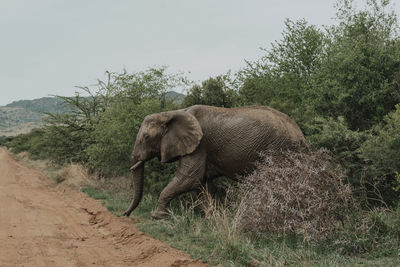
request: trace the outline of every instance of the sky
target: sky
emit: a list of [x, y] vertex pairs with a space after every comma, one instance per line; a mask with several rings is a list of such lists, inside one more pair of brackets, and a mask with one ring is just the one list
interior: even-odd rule
[[[0, 0], [0, 106], [17, 100], [32, 99], [53, 95], [73, 96], [78, 89], [74, 86], [89, 86], [95, 84], [98, 79], [105, 80], [105, 71], [121, 72], [124, 68], [129, 72], [143, 71], [148, 68], [166, 65], [171, 73], [184, 72], [189, 79], [199, 82], [208, 78], [225, 73], [229, 70], [236, 71], [245, 66], [245, 60], [256, 60], [265, 53], [259, 48], [269, 48], [271, 43], [281, 38], [285, 19], [297, 20], [304, 18], [311, 24], [320, 25], [331, 25], [335, 23], [335, 0], [148, 0], [18, 0]], [[400, 15], [400, 0], [393, 0], [396, 11]]]

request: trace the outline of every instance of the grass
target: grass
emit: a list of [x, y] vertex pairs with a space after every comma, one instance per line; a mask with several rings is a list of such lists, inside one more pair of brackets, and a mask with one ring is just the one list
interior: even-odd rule
[[[278, 236], [269, 234], [257, 235], [241, 231], [235, 220], [235, 212], [216, 202], [209, 202], [208, 209], [200, 211], [194, 197], [186, 196], [171, 202], [171, 215], [169, 219], [158, 221], [150, 219], [150, 212], [157, 206], [157, 196], [148, 194], [144, 196], [140, 204], [132, 216], [138, 229], [151, 236], [167, 243], [173, 247], [186, 251], [193, 258], [201, 259], [212, 265], [225, 266], [280, 266], [284, 265], [293, 266], [400, 266], [399, 247], [400, 231], [400, 209], [396, 211], [380, 210], [372, 210], [361, 215], [355, 214], [353, 220], [332, 239], [312, 243], [304, 241], [301, 236], [291, 235]], [[132, 197], [129, 178], [119, 177], [111, 180], [98, 181], [90, 186], [84, 187], [80, 190], [95, 199], [99, 199], [108, 210], [119, 217], [128, 206]], [[59, 169], [53, 165], [45, 168], [37, 168], [44, 172], [50, 179], [57, 179], [56, 173]], [[35, 161], [23, 159], [23, 163], [34, 167]]]
[[[185, 251], [193, 258], [200, 259], [212, 265], [227, 266], [351, 266], [400, 266], [399, 243], [395, 233], [391, 232], [399, 220], [398, 213], [383, 211], [371, 211], [367, 216], [371, 225], [370, 230], [364, 233], [356, 233], [358, 225], [349, 225], [338, 235], [337, 239], [326, 240], [315, 243], [305, 242], [302, 237], [293, 235], [277, 236], [267, 234], [257, 235], [242, 232], [235, 228], [235, 223], [227, 212], [222, 209], [214, 209], [214, 218], [208, 217], [198, 210], [189, 197], [183, 197], [171, 203], [171, 215], [169, 219], [157, 221], [151, 219], [149, 214], [156, 206], [158, 198], [151, 195], [145, 195], [142, 201], [133, 214], [137, 229], [174, 247]], [[129, 205], [131, 198], [127, 189], [124, 193], [116, 192], [109, 186], [89, 187], [81, 190], [93, 198], [100, 199], [110, 212], [120, 216]], [[361, 244], [370, 250], [362, 253], [355, 249]], [[391, 229], [386, 229], [378, 223], [381, 218], [383, 224]], [[347, 251], [342, 251], [339, 246], [346, 246]]]

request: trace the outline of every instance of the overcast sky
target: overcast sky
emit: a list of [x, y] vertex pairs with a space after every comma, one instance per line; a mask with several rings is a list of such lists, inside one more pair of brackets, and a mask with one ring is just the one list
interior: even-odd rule
[[[0, 105], [4, 105], [16, 100], [39, 98], [50, 95], [63, 95], [72, 96], [76, 90], [75, 86], [80, 85], [84, 86], [94, 84], [97, 78], [104, 79], [106, 70], [121, 72], [125, 68], [130, 72], [142, 71], [149, 67], [168, 65], [170, 72], [184, 71], [191, 80], [200, 81], [216, 75], [225, 73], [230, 69], [234, 71], [244, 66], [244, 60], [256, 60], [263, 54], [259, 47], [270, 47], [270, 43], [280, 38], [286, 17], [293, 20], [304, 18], [311, 24], [330, 25], [334, 23], [332, 19], [335, 15], [334, 0], [157, 0], [63, 0], [0, 0]], [[399, 11], [400, 0], [394, 0], [395, 6]]]

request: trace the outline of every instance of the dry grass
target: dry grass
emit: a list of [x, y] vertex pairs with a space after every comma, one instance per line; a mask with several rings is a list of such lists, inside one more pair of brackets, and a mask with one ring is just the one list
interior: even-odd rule
[[97, 179], [95, 176], [89, 174], [88, 172], [82, 165], [74, 163], [62, 166], [54, 165], [50, 161], [46, 160], [31, 160], [29, 152], [21, 152], [15, 156], [24, 164], [42, 172], [51, 179], [56, 181], [57, 183], [61, 183], [72, 187], [79, 188], [95, 184]]
[[30, 156], [29, 152], [23, 151], [25, 152], [18, 153], [16, 156], [16, 158], [22, 162], [23, 164], [31, 167], [42, 172], [45, 172], [50, 166], [50, 162], [47, 160], [32, 160]]
[[195, 202], [194, 206], [201, 206], [204, 213], [204, 217], [209, 223], [213, 225], [214, 230], [220, 235], [224, 236], [227, 240], [238, 240], [241, 233], [242, 227], [242, 221], [245, 214], [246, 206], [244, 205], [248, 204], [243, 200], [245, 199], [238, 198], [232, 201], [230, 198], [230, 196], [234, 195], [236, 190], [233, 188], [228, 188], [227, 196], [222, 203], [215, 198], [211, 196], [208, 190], [203, 189], [199, 200]]
[[58, 170], [57, 177], [57, 182], [61, 182], [68, 185], [73, 187], [80, 188], [86, 186], [90, 184], [90, 178], [88, 173], [86, 169], [79, 164], [68, 164], [59, 171]]

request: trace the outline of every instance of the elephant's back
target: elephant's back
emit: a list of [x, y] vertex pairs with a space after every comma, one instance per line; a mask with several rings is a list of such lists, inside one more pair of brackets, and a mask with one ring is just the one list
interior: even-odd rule
[[231, 109], [206, 106], [193, 106], [188, 111], [194, 115], [198, 120], [203, 130], [203, 143], [207, 148], [208, 152], [208, 160], [217, 166], [221, 166], [221, 172], [226, 171], [228, 165], [230, 172], [223, 175], [236, 174], [242, 172], [249, 167], [249, 163], [254, 162], [257, 158], [260, 152], [270, 149], [277, 149], [292, 148], [305, 145], [305, 139], [298, 125], [287, 115], [269, 107], [259, 106], [244, 107]]
[[267, 106], [252, 106], [233, 108], [224, 108], [201, 105], [189, 107], [188, 111], [194, 115], [199, 121], [205, 135], [209, 134], [213, 136], [217, 131], [217, 135], [231, 139], [235, 136], [242, 138], [247, 137], [256, 141], [273, 138], [279, 139], [283, 142], [282, 146], [292, 145], [296, 146], [305, 144], [305, 139], [301, 130], [294, 120], [287, 115], [279, 111]]
[[249, 121], [249, 124], [253, 126], [259, 123], [264, 131], [271, 132], [267, 137], [274, 137], [282, 143], [280, 148], [301, 146], [305, 144], [305, 139], [303, 134], [300, 128], [295, 121], [285, 114], [279, 111], [269, 107], [263, 106], [250, 106], [252, 107], [237, 108], [235, 116], [243, 116], [244, 119]]

